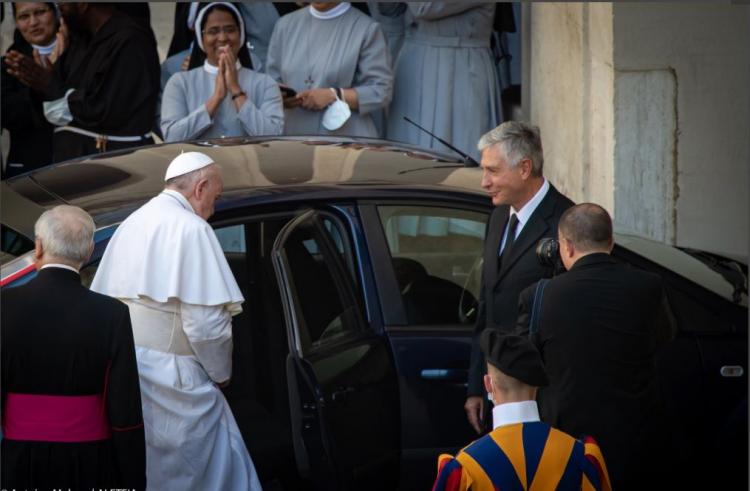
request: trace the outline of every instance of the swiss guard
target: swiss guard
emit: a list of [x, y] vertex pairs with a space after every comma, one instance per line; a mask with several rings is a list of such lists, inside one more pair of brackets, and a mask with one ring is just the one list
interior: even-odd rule
[[438, 475], [432, 491], [490, 491], [511, 489], [518, 490], [612, 490], [602, 453], [594, 440], [588, 436], [579, 440], [540, 421], [536, 398], [537, 387], [547, 386], [548, 381], [540, 354], [528, 338], [505, 334], [493, 329], [487, 329], [481, 334], [480, 345], [487, 361], [487, 373], [484, 377], [484, 385], [493, 403], [493, 431], [469, 444], [454, 457], [446, 454], [440, 456], [438, 462]]

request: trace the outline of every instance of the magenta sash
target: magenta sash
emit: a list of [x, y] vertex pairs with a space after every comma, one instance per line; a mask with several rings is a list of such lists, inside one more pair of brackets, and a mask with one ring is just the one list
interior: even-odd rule
[[8, 393], [3, 414], [3, 437], [12, 440], [59, 442], [83, 442], [109, 439], [110, 429], [106, 413], [102, 394], [82, 396], [61, 396]]

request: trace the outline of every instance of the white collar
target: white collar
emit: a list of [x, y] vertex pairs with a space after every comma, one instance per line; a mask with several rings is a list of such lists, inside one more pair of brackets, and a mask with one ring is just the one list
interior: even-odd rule
[[318, 19], [324, 20], [328, 20], [336, 18], [342, 15], [348, 11], [351, 6], [350, 2], [341, 2], [341, 3], [327, 11], [322, 12], [317, 10], [311, 4], [309, 7], [309, 11], [312, 16]]
[[40, 269], [40, 271], [49, 268], [57, 268], [66, 269], [74, 272], [78, 274], [79, 274], [79, 270], [71, 266], [59, 263], [50, 263], [43, 265]]
[[[206, 72], [210, 74], [214, 75], [218, 74], [218, 67], [210, 64], [206, 59], [203, 66], [203, 67]], [[239, 71], [242, 67], [242, 66], [239, 60], [236, 60], [236, 64], [235, 65], [237, 70]]]
[[550, 188], [549, 182], [544, 178], [543, 184], [533, 197], [519, 210], [517, 212], [511, 205], [510, 210], [510, 215], [515, 213], [519, 222], [519, 226], [518, 230], [521, 230], [525, 224], [539, 205], [546, 195]]
[[538, 407], [536, 401], [527, 401], [499, 404], [494, 407], [492, 412], [493, 418], [493, 429], [504, 426], [521, 423], [536, 422], [540, 421]]
[[55, 38], [49, 45], [45, 46], [41, 46], [33, 44], [32, 45], [33, 48], [37, 50], [40, 55], [44, 55], [46, 56], [50, 55], [53, 51], [57, 43], [57, 39]]
[[162, 193], [175, 198], [179, 202], [182, 207], [191, 212], [196, 213], [192, 206], [187, 199], [183, 194], [177, 191], [170, 189], [163, 189]]

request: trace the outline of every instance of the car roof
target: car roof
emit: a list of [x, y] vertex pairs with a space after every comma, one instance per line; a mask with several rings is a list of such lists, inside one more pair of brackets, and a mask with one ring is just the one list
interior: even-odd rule
[[[93, 216], [98, 228], [116, 224], [163, 189], [166, 168], [174, 157], [184, 151], [202, 151], [219, 162], [224, 182], [224, 191], [217, 205], [219, 209], [233, 203], [245, 204], [248, 199], [288, 200], [293, 193], [301, 199], [315, 195], [322, 189], [341, 197], [347, 196], [361, 198], [386, 189], [398, 189], [411, 197], [422, 191], [455, 191], [474, 195], [489, 207], [490, 203], [481, 187], [481, 169], [467, 166], [455, 157], [403, 144], [374, 139], [313, 136], [306, 137], [238, 138], [155, 145], [72, 160], [7, 180], [3, 184], [2, 223], [29, 237], [33, 237], [33, 223], [44, 209], [64, 203], [82, 207]], [[617, 243], [658, 264], [731, 300], [731, 287], [720, 275], [677, 248], [628, 234], [615, 234]], [[747, 295], [739, 303], [747, 306]]]
[[[6, 181], [17, 194], [45, 209], [65, 202], [80, 207], [91, 213], [99, 227], [119, 222], [124, 216], [116, 211], [122, 209], [125, 217], [132, 210], [160, 192], [164, 186], [163, 176], [171, 160], [181, 152], [200, 151], [214, 158], [220, 166], [224, 182], [224, 191], [218, 205], [242, 197], [275, 194], [304, 193], [325, 187], [342, 190], [347, 188], [408, 186], [424, 189], [450, 188], [480, 195], [487, 200], [480, 187], [481, 171], [477, 168], [469, 168], [454, 157], [413, 147], [380, 140], [324, 137], [280, 137], [271, 139], [239, 138], [156, 145], [99, 155], [58, 164]], [[8, 223], [15, 209], [5, 209], [3, 213], [3, 223]]]

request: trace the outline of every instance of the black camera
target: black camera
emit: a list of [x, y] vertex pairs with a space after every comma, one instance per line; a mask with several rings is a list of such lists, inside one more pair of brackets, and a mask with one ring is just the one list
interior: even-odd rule
[[536, 247], [536, 255], [539, 263], [544, 267], [552, 269], [552, 274], [556, 275], [566, 271], [560, 257], [559, 248], [559, 242], [554, 238], [547, 237], [539, 240]]
[[560, 260], [559, 253], [559, 242], [553, 238], [542, 238], [537, 244], [536, 253], [539, 263], [546, 267], [555, 267]]

